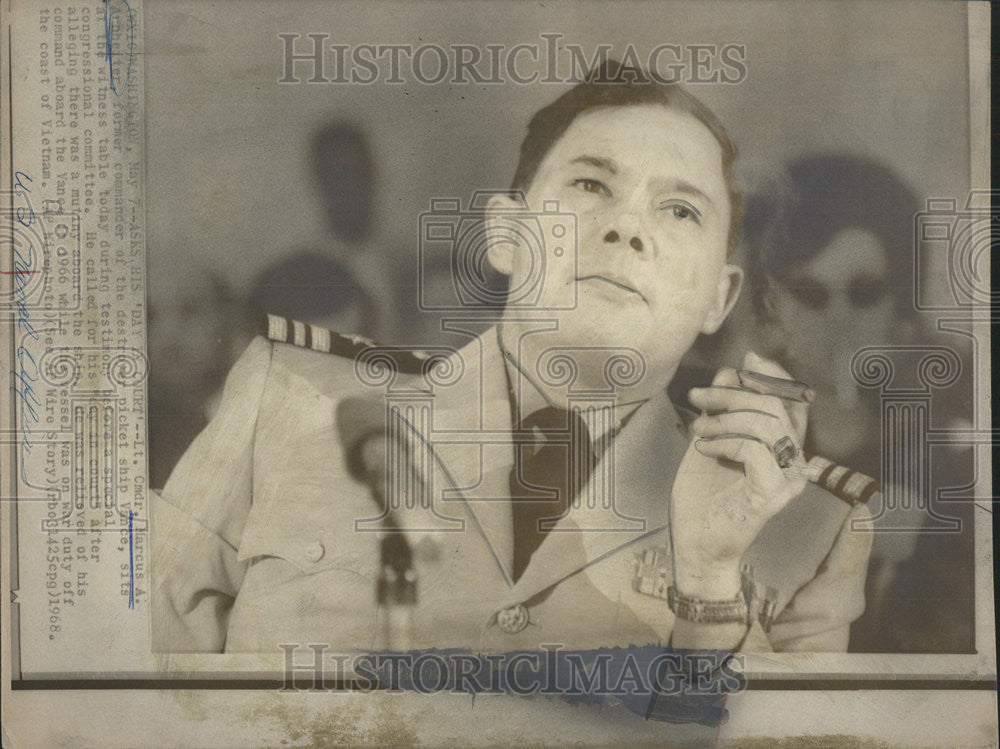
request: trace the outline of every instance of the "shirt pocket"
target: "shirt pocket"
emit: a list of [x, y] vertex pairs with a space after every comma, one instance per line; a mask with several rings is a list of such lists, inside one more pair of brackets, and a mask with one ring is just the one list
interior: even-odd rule
[[371, 500], [369, 488], [338, 475], [329, 465], [316, 462], [322, 469], [295, 464], [283, 471], [257, 477], [259, 488], [242, 534], [238, 551], [238, 560], [260, 567], [268, 560], [280, 560], [290, 567], [289, 574], [313, 575], [319, 572], [336, 569], [358, 575], [375, 583], [379, 568], [380, 524], [359, 522], [379, 515], [379, 510]]
[[249, 561], [250, 568], [259, 567], [270, 560], [279, 560], [287, 565], [289, 574], [310, 575], [325, 571], [336, 570], [352, 573], [369, 580], [374, 584], [378, 574], [378, 541], [375, 534], [363, 534], [368, 538], [352, 539], [347, 543], [341, 538], [332, 534], [316, 532], [302, 537], [291, 538], [275, 535], [258, 537], [252, 544], [241, 545], [238, 558], [242, 561]]
[[321, 572], [340, 573], [366, 581], [374, 592], [379, 570], [379, 533], [355, 530], [352, 523], [331, 522], [330, 514], [301, 513], [277, 518], [251, 514], [238, 551], [238, 560], [249, 563], [244, 588], [249, 585], [256, 589], [289, 582], [295, 578], [316, 575]]

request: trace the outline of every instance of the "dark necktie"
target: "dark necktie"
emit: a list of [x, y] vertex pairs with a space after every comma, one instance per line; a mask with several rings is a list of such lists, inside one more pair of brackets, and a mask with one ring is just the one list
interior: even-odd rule
[[596, 460], [586, 425], [578, 412], [547, 407], [531, 414], [519, 424], [519, 440], [515, 446], [515, 461], [509, 477], [514, 541], [513, 578], [516, 582], [523, 573], [530, 559], [555, 521], [565, 513], [571, 502], [591, 475]]

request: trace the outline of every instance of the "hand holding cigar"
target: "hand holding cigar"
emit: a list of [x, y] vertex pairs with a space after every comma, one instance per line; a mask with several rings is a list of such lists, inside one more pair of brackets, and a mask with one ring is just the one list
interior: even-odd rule
[[[697, 388], [692, 391], [692, 402], [703, 407], [705, 419], [718, 420], [718, 427], [708, 439], [748, 439], [761, 443], [770, 451], [778, 465], [788, 478], [816, 481], [818, 473], [808, 467], [808, 461], [800, 447], [805, 437], [808, 406], [815, 401], [815, 393], [806, 383], [784, 375], [788, 374], [778, 365], [752, 352], [747, 353], [741, 369], [722, 368], [716, 376], [710, 388]], [[757, 396], [784, 400], [784, 408], [770, 400], [772, 406], [767, 406]], [[723, 423], [735, 428], [731, 431], [721, 431]], [[792, 428], [783, 430], [779, 425], [782, 420]], [[731, 397], [721, 393], [713, 391], [732, 391]]]
[[[850, 504], [869, 501], [875, 494], [881, 491], [881, 485], [876, 479], [838, 465], [832, 461], [796, 448], [791, 439], [783, 446], [780, 439], [775, 444], [769, 445], [784, 474], [790, 479], [800, 479], [820, 485]], [[775, 397], [790, 403], [807, 406], [815, 401], [815, 393], [806, 383], [790, 378], [777, 377], [746, 368], [753, 356], [749, 355], [743, 369], [733, 370], [739, 387], [718, 383], [711, 387]], [[798, 420], [795, 407], [788, 410], [793, 423]], [[760, 439], [748, 434], [733, 435], [751, 439]], [[716, 416], [722, 411], [707, 411], [705, 415]], [[732, 379], [723, 375], [722, 380]], [[805, 433], [804, 424], [801, 433]]]

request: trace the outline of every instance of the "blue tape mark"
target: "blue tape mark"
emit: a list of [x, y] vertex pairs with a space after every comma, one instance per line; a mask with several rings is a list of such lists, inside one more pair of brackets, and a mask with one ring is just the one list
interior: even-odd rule
[[134, 547], [133, 524], [133, 512], [130, 508], [128, 519], [129, 555], [129, 600], [128, 604], [130, 609], [134, 609]]

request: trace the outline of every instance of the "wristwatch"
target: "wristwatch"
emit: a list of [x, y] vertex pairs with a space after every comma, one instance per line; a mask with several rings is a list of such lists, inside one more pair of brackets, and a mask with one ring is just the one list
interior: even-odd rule
[[667, 592], [668, 605], [677, 617], [696, 623], [720, 624], [725, 623], [741, 623], [749, 626], [755, 620], [759, 621], [765, 632], [769, 632], [775, 615], [775, 604], [779, 593], [773, 588], [757, 584], [753, 568], [745, 563], [741, 569], [742, 585], [741, 592], [732, 600], [705, 600], [686, 596], [678, 592], [674, 586], [670, 586]]
[[677, 617], [695, 623], [717, 624], [730, 623], [740, 623], [746, 625], [751, 624], [750, 609], [743, 591], [738, 594], [736, 598], [728, 600], [705, 600], [686, 596], [678, 592], [674, 586], [669, 586], [667, 599], [669, 607]]

